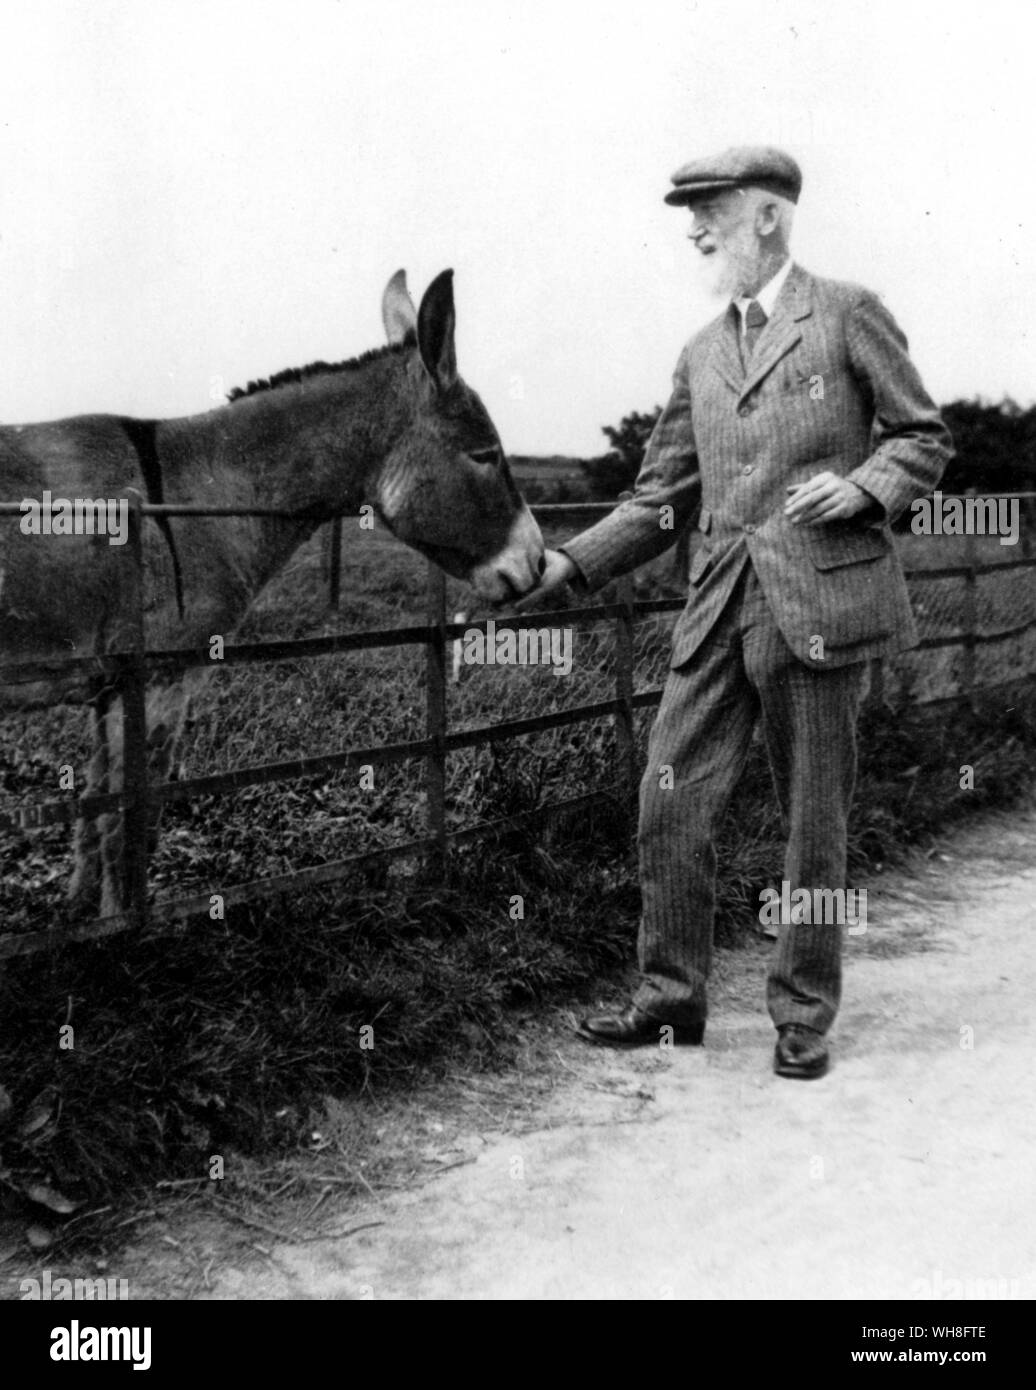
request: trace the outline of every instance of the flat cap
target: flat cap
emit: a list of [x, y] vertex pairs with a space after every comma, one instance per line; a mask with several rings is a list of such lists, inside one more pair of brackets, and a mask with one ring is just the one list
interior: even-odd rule
[[716, 156], [694, 160], [682, 166], [672, 177], [673, 188], [665, 197], [665, 202], [673, 206], [687, 204], [698, 198], [725, 189], [750, 186], [760, 187], [797, 203], [802, 184], [801, 170], [793, 158], [777, 148], [766, 146], [733, 147]]

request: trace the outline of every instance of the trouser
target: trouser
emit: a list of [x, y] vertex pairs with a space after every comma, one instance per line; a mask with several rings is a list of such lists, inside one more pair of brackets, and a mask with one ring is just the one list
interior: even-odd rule
[[[717, 826], [744, 769], [756, 720], [760, 720], [787, 841], [784, 874], [790, 889], [845, 889], [846, 829], [856, 770], [855, 728], [866, 668], [863, 662], [827, 670], [809, 668], [795, 657], [779, 630], [749, 561], [731, 598], [704, 643], [681, 668], [671, 670], [649, 742], [647, 766], [641, 785], [638, 843], [643, 907], [637, 951], [642, 978], [634, 1003], [660, 1020], [677, 1023], [704, 1017], [713, 938], [716, 864], [714, 841]], [[841, 994], [841, 928], [835, 923], [782, 921], [767, 983], [767, 1004], [775, 1026], [795, 1022], [825, 1033], [835, 1017]]]

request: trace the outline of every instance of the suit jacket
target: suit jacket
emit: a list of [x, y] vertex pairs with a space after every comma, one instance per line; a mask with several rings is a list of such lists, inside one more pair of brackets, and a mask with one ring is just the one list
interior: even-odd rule
[[[691, 658], [718, 617], [749, 557], [781, 631], [795, 655], [812, 667], [832, 667], [903, 649], [918, 641], [906, 587], [888, 523], [915, 498], [935, 488], [952, 453], [949, 434], [908, 355], [906, 339], [876, 295], [854, 284], [820, 279], [793, 265], [745, 371], [739, 353], [737, 311], [733, 306], [692, 338], [682, 352], [673, 378], [673, 391], [649, 441], [633, 494], [605, 519], [564, 545], [565, 552], [577, 563], [588, 591], [654, 557], [673, 543], [700, 503], [698, 529], [704, 534], [690, 565], [688, 602], [673, 633], [672, 667]], [[846, 522], [793, 526], [783, 515], [787, 487], [827, 470], [851, 479], [873, 498], [872, 506]]]

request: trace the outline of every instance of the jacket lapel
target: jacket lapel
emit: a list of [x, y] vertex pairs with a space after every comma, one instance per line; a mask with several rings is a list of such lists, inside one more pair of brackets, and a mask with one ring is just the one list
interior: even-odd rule
[[747, 373], [739, 384], [739, 402], [758, 386], [784, 356], [801, 341], [802, 333], [798, 324], [812, 313], [812, 298], [808, 274], [796, 265], [791, 270], [775, 304], [773, 314], [761, 333]]
[[738, 343], [739, 326], [738, 321], [738, 311], [732, 304], [717, 322], [715, 339], [712, 350], [711, 359], [715, 369], [730, 388], [737, 393], [741, 392], [745, 379], [745, 374]]

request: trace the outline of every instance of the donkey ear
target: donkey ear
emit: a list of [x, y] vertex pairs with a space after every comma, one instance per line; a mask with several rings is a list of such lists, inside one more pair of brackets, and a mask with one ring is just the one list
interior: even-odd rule
[[453, 270], [442, 271], [431, 284], [423, 297], [418, 314], [417, 332], [420, 355], [427, 370], [440, 390], [446, 391], [457, 381], [457, 371], [454, 336], [455, 328], [455, 314], [452, 283]]
[[382, 316], [388, 342], [392, 344], [402, 343], [408, 335], [416, 332], [417, 324], [417, 312], [407, 289], [405, 270], [400, 269], [392, 276], [387, 285], [382, 298]]

